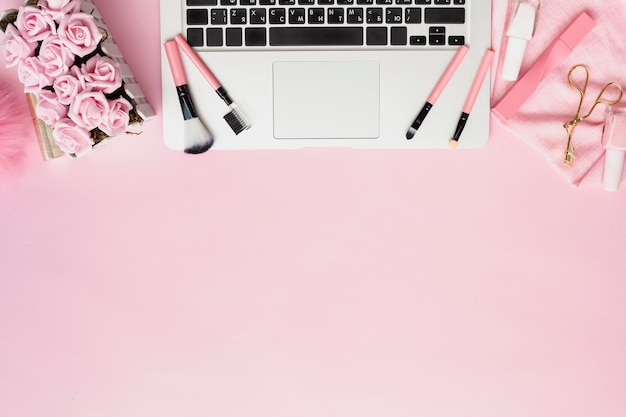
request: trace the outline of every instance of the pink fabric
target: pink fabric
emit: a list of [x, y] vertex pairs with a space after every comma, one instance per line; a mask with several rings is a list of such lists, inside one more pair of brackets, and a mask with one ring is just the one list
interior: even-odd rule
[[[623, 0], [605, 0], [601, 2], [585, 0], [549, 0], [543, 2], [540, 8], [535, 35], [528, 44], [520, 75], [524, 74], [551, 43], [581, 12], [587, 12], [597, 24], [564, 61], [544, 79], [535, 92], [513, 117], [506, 121], [500, 119], [492, 112], [495, 122], [501, 124], [506, 130], [535, 148], [573, 185], [601, 186], [604, 157], [604, 151], [601, 140], [606, 106], [600, 105], [589, 118], [577, 126], [573, 137], [576, 157], [573, 166], [564, 165], [563, 160], [567, 137], [563, 124], [573, 118], [578, 105], [579, 93], [568, 84], [567, 75], [570, 68], [577, 64], [585, 64], [589, 67], [590, 78], [581, 114], [587, 113], [603, 85], [612, 80], [626, 86], [626, 44], [623, 40], [623, 25], [626, 20], [626, 5]], [[503, 55], [503, 34], [507, 11], [507, 0], [493, 0], [492, 46], [497, 53], [496, 61], [498, 65], [492, 73], [492, 103], [496, 104], [514, 83], [500, 79], [499, 70]], [[622, 183], [626, 182], [625, 174]]]

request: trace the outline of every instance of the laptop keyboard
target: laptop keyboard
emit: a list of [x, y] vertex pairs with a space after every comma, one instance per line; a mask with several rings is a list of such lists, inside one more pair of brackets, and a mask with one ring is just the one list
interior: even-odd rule
[[436, 48], [457, 47], [464, 44], [468, 28], [466, 24], [470, 0], [183, 0], [186, 38], [192, 46], [205, 49], [265, 50], [286, 49], [347, 49], [364, 48], [371, 49]]

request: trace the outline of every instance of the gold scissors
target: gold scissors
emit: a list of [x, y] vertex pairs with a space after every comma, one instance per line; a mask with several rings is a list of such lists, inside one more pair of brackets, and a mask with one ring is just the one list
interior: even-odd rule
[[[568, 80], [570, 85], [579, 92], [580, 98], [576, 114], [572, 120], [564, 124], [568, 137], [567, 145], [565, 153], [564, 163], [571, 166], [573, 165], [574, 157], [574, 147], [572, 139], [573, 133], [577, 124], [589, 117], [595, 109], [597, 105], [602, 104], [609, 106], [617, 104], [621, 100], [623, 93], [623, 88], [619, 83], [611, 81], [605, 84], [598, 95], [589, 111], [584, 115], [580, 115], [589, 80], [589, 71], [587, 66], [579, 64], [572, 67], [568, 73]], [[584, 70], [584, 82], [581, 88], [572, 78], [574, 71], [579, 69]], [[617, 93], [617, 97], [613, 99], [608, 99], [602, 96], [611, 88], [615, 89]]]

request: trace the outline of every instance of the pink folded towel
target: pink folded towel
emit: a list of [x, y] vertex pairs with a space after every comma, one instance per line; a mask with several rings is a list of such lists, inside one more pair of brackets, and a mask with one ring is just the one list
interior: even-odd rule
[[[584, 63], [589, 69], [589, 82], [581, 114], [585, 114], [590, 108], [603, 86], [610, 81], [616, 81], [626, 88], [626, 42], [623, 30], [626, 19], [626, 2], [622, 0], [546, 0], [541, 3], [534, 38], [528, 43], [520, 74], [520, 78], [527, 71], [542, 53], [580, 13], [585, 12], [596, 22], [595, 26], [562, 63], [544, 79], [537, 89], [510, 120], [502, 120], [492, 111], [493, 120], [515, 136], [535, 147], [573, 185], [602, 186], [603, 159], [604, 151], [601, 143], [606, 105], [599, 105], [591, 116], [577, 126], [573, 138], [576, 156], [573, 167], [562, 163], [567, 142], [567, 134], [563, 124], [574, 118], [579, 100], [579, 93], [570, 86], [567, 77], [570, 67]], [[492, 46], [497, 53], [496, 62], [501, 63], [501, 58], [508, 2], [504, 0], [493, 0]], [[501, 79], [498, 66], [492, 73], [492, 103], [497, 104], [514, 83]], [[626, 104], [626, 95], [621, 104]], [[625, 173], [622, 182], [626, 182]]]

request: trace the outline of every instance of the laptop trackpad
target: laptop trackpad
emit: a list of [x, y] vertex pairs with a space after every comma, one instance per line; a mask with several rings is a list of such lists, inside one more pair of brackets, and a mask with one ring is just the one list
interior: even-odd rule
[[274, 136], [279, 139], [326, 138], [377, 138], [379, 134], [379, 62], [275, 62], [273, 66], [274, 98]]

